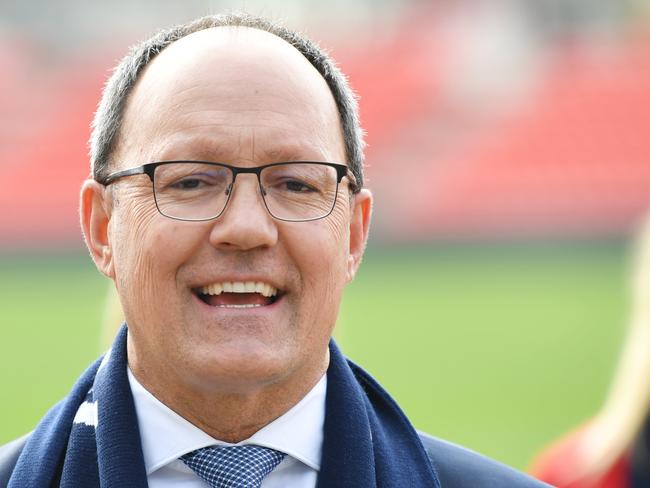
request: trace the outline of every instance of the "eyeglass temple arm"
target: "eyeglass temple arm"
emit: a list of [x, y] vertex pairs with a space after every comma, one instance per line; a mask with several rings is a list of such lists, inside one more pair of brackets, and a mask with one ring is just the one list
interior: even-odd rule
[[355, 193], [359, 192], [360, 190], [356, 177], [350, 169], [346, 167], [346, 171], [344, 175], [342, 176], [347, 176], [351, 184], [351, 190]]
[[153, 167], [150, 172], [147, 167], [143, 165], [138, 167], [132, 168], [125, 170], [116, 172], [108, 175], [104, 181], [104, 186], [108, 186], [117, 180], [123, 177], [134, 175], [143, 174], [147, 174], [153, 182]]

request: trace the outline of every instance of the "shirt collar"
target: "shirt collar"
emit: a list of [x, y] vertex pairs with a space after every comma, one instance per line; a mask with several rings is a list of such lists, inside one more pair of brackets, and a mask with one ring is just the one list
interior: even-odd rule
[[[129, 382], [133, 396], [138, 421], [147, 476], [190, 451], [212, 445], [231, 445], [212, 437], [176, 413], [153, 396], [135, 377], [128, 367]], [[239, 444], [254, 444], [274, 449], [285, 453], [318, 471], [320, 467], [325, 412], [326, 376], [325, 374], [314, 387], [300, 401], [284, 414]]]

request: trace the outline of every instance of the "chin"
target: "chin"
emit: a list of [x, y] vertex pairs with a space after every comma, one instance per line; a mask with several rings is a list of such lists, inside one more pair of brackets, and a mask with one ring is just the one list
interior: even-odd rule
[[209, 357], [202, 358], [195, 363], [193, 376], [199, 379], [199, 383], [210, 389], [219, 390], [225, 389], [235, 392], [240, 392], [280, 382], [290, 376], [291, 363], [289, 359], [278, 353], [278, 349], [265, 345], [246, 346], [242, 344], [234, 348], [230, 343], [228, 348], [213, 348]]

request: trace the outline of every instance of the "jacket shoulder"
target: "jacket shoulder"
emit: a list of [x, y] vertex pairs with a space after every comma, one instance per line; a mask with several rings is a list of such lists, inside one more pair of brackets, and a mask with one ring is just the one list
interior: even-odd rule
[[488, 487], [493, 488], [541, 488], [550, 486], [512, 468], [470, 450], [446, 441], [431, 436], [421, 432], [417, 432], [438, 474], [442, 488]]
[[0, 487], [6, 487], [19, 457], [31, 433], [29, 433], [0, 447]]

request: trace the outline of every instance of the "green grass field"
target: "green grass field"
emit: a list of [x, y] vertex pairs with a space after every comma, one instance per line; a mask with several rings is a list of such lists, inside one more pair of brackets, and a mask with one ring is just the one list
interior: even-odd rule
[[[605, 393], [625, 327], [627, 303], [625, 277], [626, 249], [622, 246], [575, 246], [554, 247], [521, 247], [370, 250], [359, 275], [347, 292], [336, 336], [347, 355], [365, 367], [392, 393], [419, 429], [465, 445], [520, 468], [525, 468], [532, 455], [545, 443], [594, 413]], [[100, 277], [85, 254], [66, 256], [0, 256], [0, 293], [3, 319], [0, 335], [0, 368], [3, 394], [0, 404], [0, 444], [31, 429], [48, 407], [65, 395], [75, 378], [100, 352], [99, 329], [108, 282]]]

